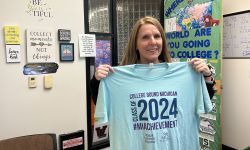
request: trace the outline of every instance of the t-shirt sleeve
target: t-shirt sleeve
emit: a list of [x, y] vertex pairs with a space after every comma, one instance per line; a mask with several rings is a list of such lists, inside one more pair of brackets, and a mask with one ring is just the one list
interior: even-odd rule
[[208, 112], [212, 111], [212, 105], [209, 95], [206, 85], [204, 77], [201, 75], [199, 76], [200, 80], [200, 87], [197, 88], [198, 92], [197, 90], [197, 112], [198, 114], [203, 113], [210, 113]]
[[99, 87], [99, 89], [98, 93], [96, 106], [95, 113], [95, 122], [98, 123], [106, 123], [108, 121], [107, 112], [107, 101], [106, 103], [107, 97], [107, 93], [105, 91], [105, 85], [104, 80], [101, 80]]

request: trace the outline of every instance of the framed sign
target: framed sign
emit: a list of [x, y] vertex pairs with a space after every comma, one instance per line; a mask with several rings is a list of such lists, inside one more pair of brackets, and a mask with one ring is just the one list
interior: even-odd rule
[[58, 40], [61, 41], [70, 41], [71, 39], [71, 31], [70, 30], [62, 29], [58, 29]]
[[27, 40], [27, 62], [30, 63], [42, 63], [55, 62], [55, 37], [54, 30], [52, 29], [40, 29], [30, 28], [26, 30]]
[[65, 150], [63, 149], [72, 150], [76, 150], [80, 149], [83, 150], [85, 149], [84, 140], [85, 142], [84, 137], [84, 131], [82, 130], [80, 130], [75, 132], [64, 134], [59, 135], [59, 146], [60, 150]]
[[21, 46], [19, 45], [6, 45], [6, 62], [10, 63], [11, 62], [20, 62], [21, 60]]
[[74, 43], [60, 43], [60, 61], [74, 61]]

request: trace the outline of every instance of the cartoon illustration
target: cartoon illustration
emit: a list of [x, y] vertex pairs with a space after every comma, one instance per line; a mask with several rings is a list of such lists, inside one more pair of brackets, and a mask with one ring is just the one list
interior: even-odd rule
[[207, 27], [218, 26], [219, 24], [219, 20], [215, 20], [211, 17], [213, 16], [207, 15], [205, 16], [204, 17], [204, 26]]

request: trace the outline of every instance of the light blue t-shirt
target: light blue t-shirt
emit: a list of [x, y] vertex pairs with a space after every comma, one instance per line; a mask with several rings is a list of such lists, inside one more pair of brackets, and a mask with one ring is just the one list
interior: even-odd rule
[[203, 76], [195, 71], [189, 63], [185, 62], [176, 62], [174, 63], [162, 63], [151, 66], [146, 64], [139, 64], [114, 67], [115, 73], [110, 72], [107, 78], [101, 80], [95, 113], [95, 117], [99, 123], [109, 122], [110, 144], [112, 150], [199, 150], [199, 140], [198, 136], [199, 130], [199, 114], [208, 112], [212, 110], [212, 106]]

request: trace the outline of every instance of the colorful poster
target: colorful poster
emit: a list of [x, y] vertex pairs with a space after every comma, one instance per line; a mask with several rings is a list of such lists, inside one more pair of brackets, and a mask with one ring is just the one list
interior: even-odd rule
[[164, 27], [166, 34], [168, 42], [168, 47], [170, 51], [171, 55], [175, 61], [186, 61], [195, 57], [205, 59], [210, 66], [212, 71], [214, 74], [216, 83], [215, 87], [216, 91], [215, 96], [211, 100], [213, 107], [213, 111], [208, 114], [201, 115], [200, 128], [200, 150], [209, 150], [207, 149], [215, 150], [220, 149], [221, 143], [221, 127], [220, 116], [221, 94], [221, 69], [222, 47], [222, 15], [221, 0], [164, 0]]
[[96, 40], [96, 51], [95, 66], [97, 67], [102, 64], [107, 64], [111, 65], [111, 41], [109, 40]]
[[53, 30], [47, 29], [27, 29], [27, 59], [28, 63], [38, 63], [55, 62], [55, 34]]

